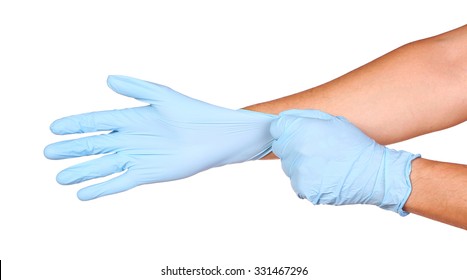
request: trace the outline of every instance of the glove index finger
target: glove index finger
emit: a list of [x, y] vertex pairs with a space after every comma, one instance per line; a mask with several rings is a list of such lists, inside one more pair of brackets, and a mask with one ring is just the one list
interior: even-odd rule
[[123, 116], [128, 109], [122, 109], [120, 110], [114, 110], [95, 112], [87, 113], [65, 117], [57, 120], [53, 122], [50, 126], [50, 130], [55, 134], [61, 135], [79, 133], [84, 133], [102, 131], [109, 131], [116, 130], [124, 124], [126, 120], [125, 116]]

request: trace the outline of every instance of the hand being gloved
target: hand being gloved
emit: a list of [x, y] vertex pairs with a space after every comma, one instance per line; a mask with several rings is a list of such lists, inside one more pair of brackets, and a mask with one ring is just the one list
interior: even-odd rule
[[51, 128], [52, 132], [59, 135], [103, 131], [111, 131], [109, 133], [60, 142], [48, 145], [43, 152], [48, 159], [62, 159], [100, 154], [106, 155], [65, 169], [57, 175], [57, 182], [65, 185], [78, 183], [124, 171], [120, 176], [82, 189], [77, 193], [80, 200], [88, 200], [107, 195], [125, 191], [141, 184], [169, 181], [188, 177], [209, 168], [261, 158], [271, 151], [272, 138], [269, 132], [270, 125], [275, 116], [244, 110], [232, 110], [212, 105], [183, 95], [167, 87], [145, 81], [123, 76], [110, 76], [107, 81], [110, 88], [118, 93], [151, 104], [143, 107], [89, 113], [62, 118], [52, 123]]
[[283, 170], [290, 179], [293, 188], [300, 198], [306, 198], [314, 204], [346, 205], [353, 204], [372, 204], [398, 213], [403, 216], [409, 214], [402, 209], [411, 191], [410, 174], [412, 160], [420, 156], [403, 151], [392, 150], [380, 145], [366, 135], [343, 117], [336, 117], [320, 111], [312, 110], [290, 110], [281, 113], [279, 118], [273, 121], [271, 128], [271, 134], [276, 139], [272, 147], [273, 151], [281, 160]]

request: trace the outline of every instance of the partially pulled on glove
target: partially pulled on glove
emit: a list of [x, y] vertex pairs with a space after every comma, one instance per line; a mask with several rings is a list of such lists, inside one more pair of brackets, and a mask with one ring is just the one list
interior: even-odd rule
[[276, 116], [243, 110], [231, 110], [206, 103], [183, 95], [165, 86], [124, 76], [109, 76], [107, 81], [110, 88], [120, 94], [145, 102], [148, 106], [117, 110], [94, 112], [66, 117], [53, 122], [50, 128], [52, 132], [59, 135], [103, 131], [107, 133], [64, 141], [48, 145], [43, 152], [48, 159], [62, 159], [102, 154], [106, 154], [101, 157], [78, 164], [61, 171], [57, 176], [57, 180], [60, 184], [69, 185], [121, 172], [122, 174], [107, 181], [83, 188], [77, 193], [80, 200], [88, 200], [128, 190], [139, 185], [181, 179], [211, 168], [233, 163], [237, 163], [261, 158], [270, 152], [273, 139], [269, 131], [271, 122]]

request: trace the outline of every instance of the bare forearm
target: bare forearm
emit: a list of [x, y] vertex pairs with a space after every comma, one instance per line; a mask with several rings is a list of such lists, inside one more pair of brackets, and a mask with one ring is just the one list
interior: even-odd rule
[[412, 184], [412, 191], [404, 207], [405, 211], [416, 214], [461, 228], [467, 229], [467, 166], [457, 164], [440, 162], [423, 159], [415, 159], [412, 164], [411, 180]]
[[431, 132], [447, 128], [467, 120], [467, 25], [455, 30], [430, 38], [408, 44], [385, 55], [355, 70], [329, 82], [311, 89], [275, 100], [250, 106], [245, 109], [276, 114], [282, 111], [290, 109], [318, 109], [334, 115], [344, 116], [381, 144], [390, 144]]

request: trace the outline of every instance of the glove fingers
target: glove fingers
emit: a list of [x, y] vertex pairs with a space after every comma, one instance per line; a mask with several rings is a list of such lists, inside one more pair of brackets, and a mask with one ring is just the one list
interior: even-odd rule
[[92, 179], [103, 177], [116, 173], [123, 171], [128, 161], [123, 158], [118, 154], [111, 154], [105, 156], [78, 164], [70, 167], [60, 172], [57, 176], [57, 182], [63, 185], [67, 185], [79, 183], [85, 181]]
[[44, 151], [44, 155], [49, 159], [62, 159], [79, 157], [84, 156], [108, 153], [115, 152], [119, 149], [121, 144], [116, 138], [116, 134], [110, 133], [112, 134], [97, 135], [91, 136], [70, 140], [63, 141], [51, 144], [47, 146]]
[[275, 119], [271, 124], [270, 129], [270, 133], [275, 140], [272, 147], [274, 153], [281, 159], [285, 149], [290, 140], [290, 137], [294, 135], [296, 131], [300, 131], [302, 129], [301, 126], [302, 121], [307, 119], [310, 120], [321, 121], [332, 120], [334, 117], [333, 116], [318, 110], [288, 110], [280, 113], [279, 118]]
[[102, 131], [108, 131], [117, 130], [128, 122], [127, 114], [129, 109], [124, 109], [122, 110], [114, 110], [95, 112], [87, 113], [65, 117], [57, 120], [52, 123], [50, 127], [51, 131], [55, 134], [61, 135], [78, 133], [82, 133]]
[[169, 101], [182, 95], [168, 87], [154, 83], [146, 81], [125, 76], [117, 75], [112, 75], [108, 77], [107, 82], [108, 86], [114, 91], [118, 93], [126, 96], [131, 97], [146, 103], [157, 105], [165, 101]]
[[127, 172], [117, 177], [111, 179], [107, 181], [84, 188], [78, 191], [77, 195], [79, 199], [85, 201], [94, 199], [100, 197], [117, 193], [125, 191], [135, 187], [138, 185], [137, 180], [132, 176], [131, 171], [127, 171]]
[[281, 137], [285, 130], [292, 126], [296, 123], [298, 123], [300, 118], [316, 119], [321, 120], [332, 120], [334, 117], [333, 116], [318, 110], [298, 110], [294, 109], [292, 110], [288, 110], [280, 113], [278, 118], [273, 121], [270, 128], [270, 132], [273, 138], [277, 139]]

